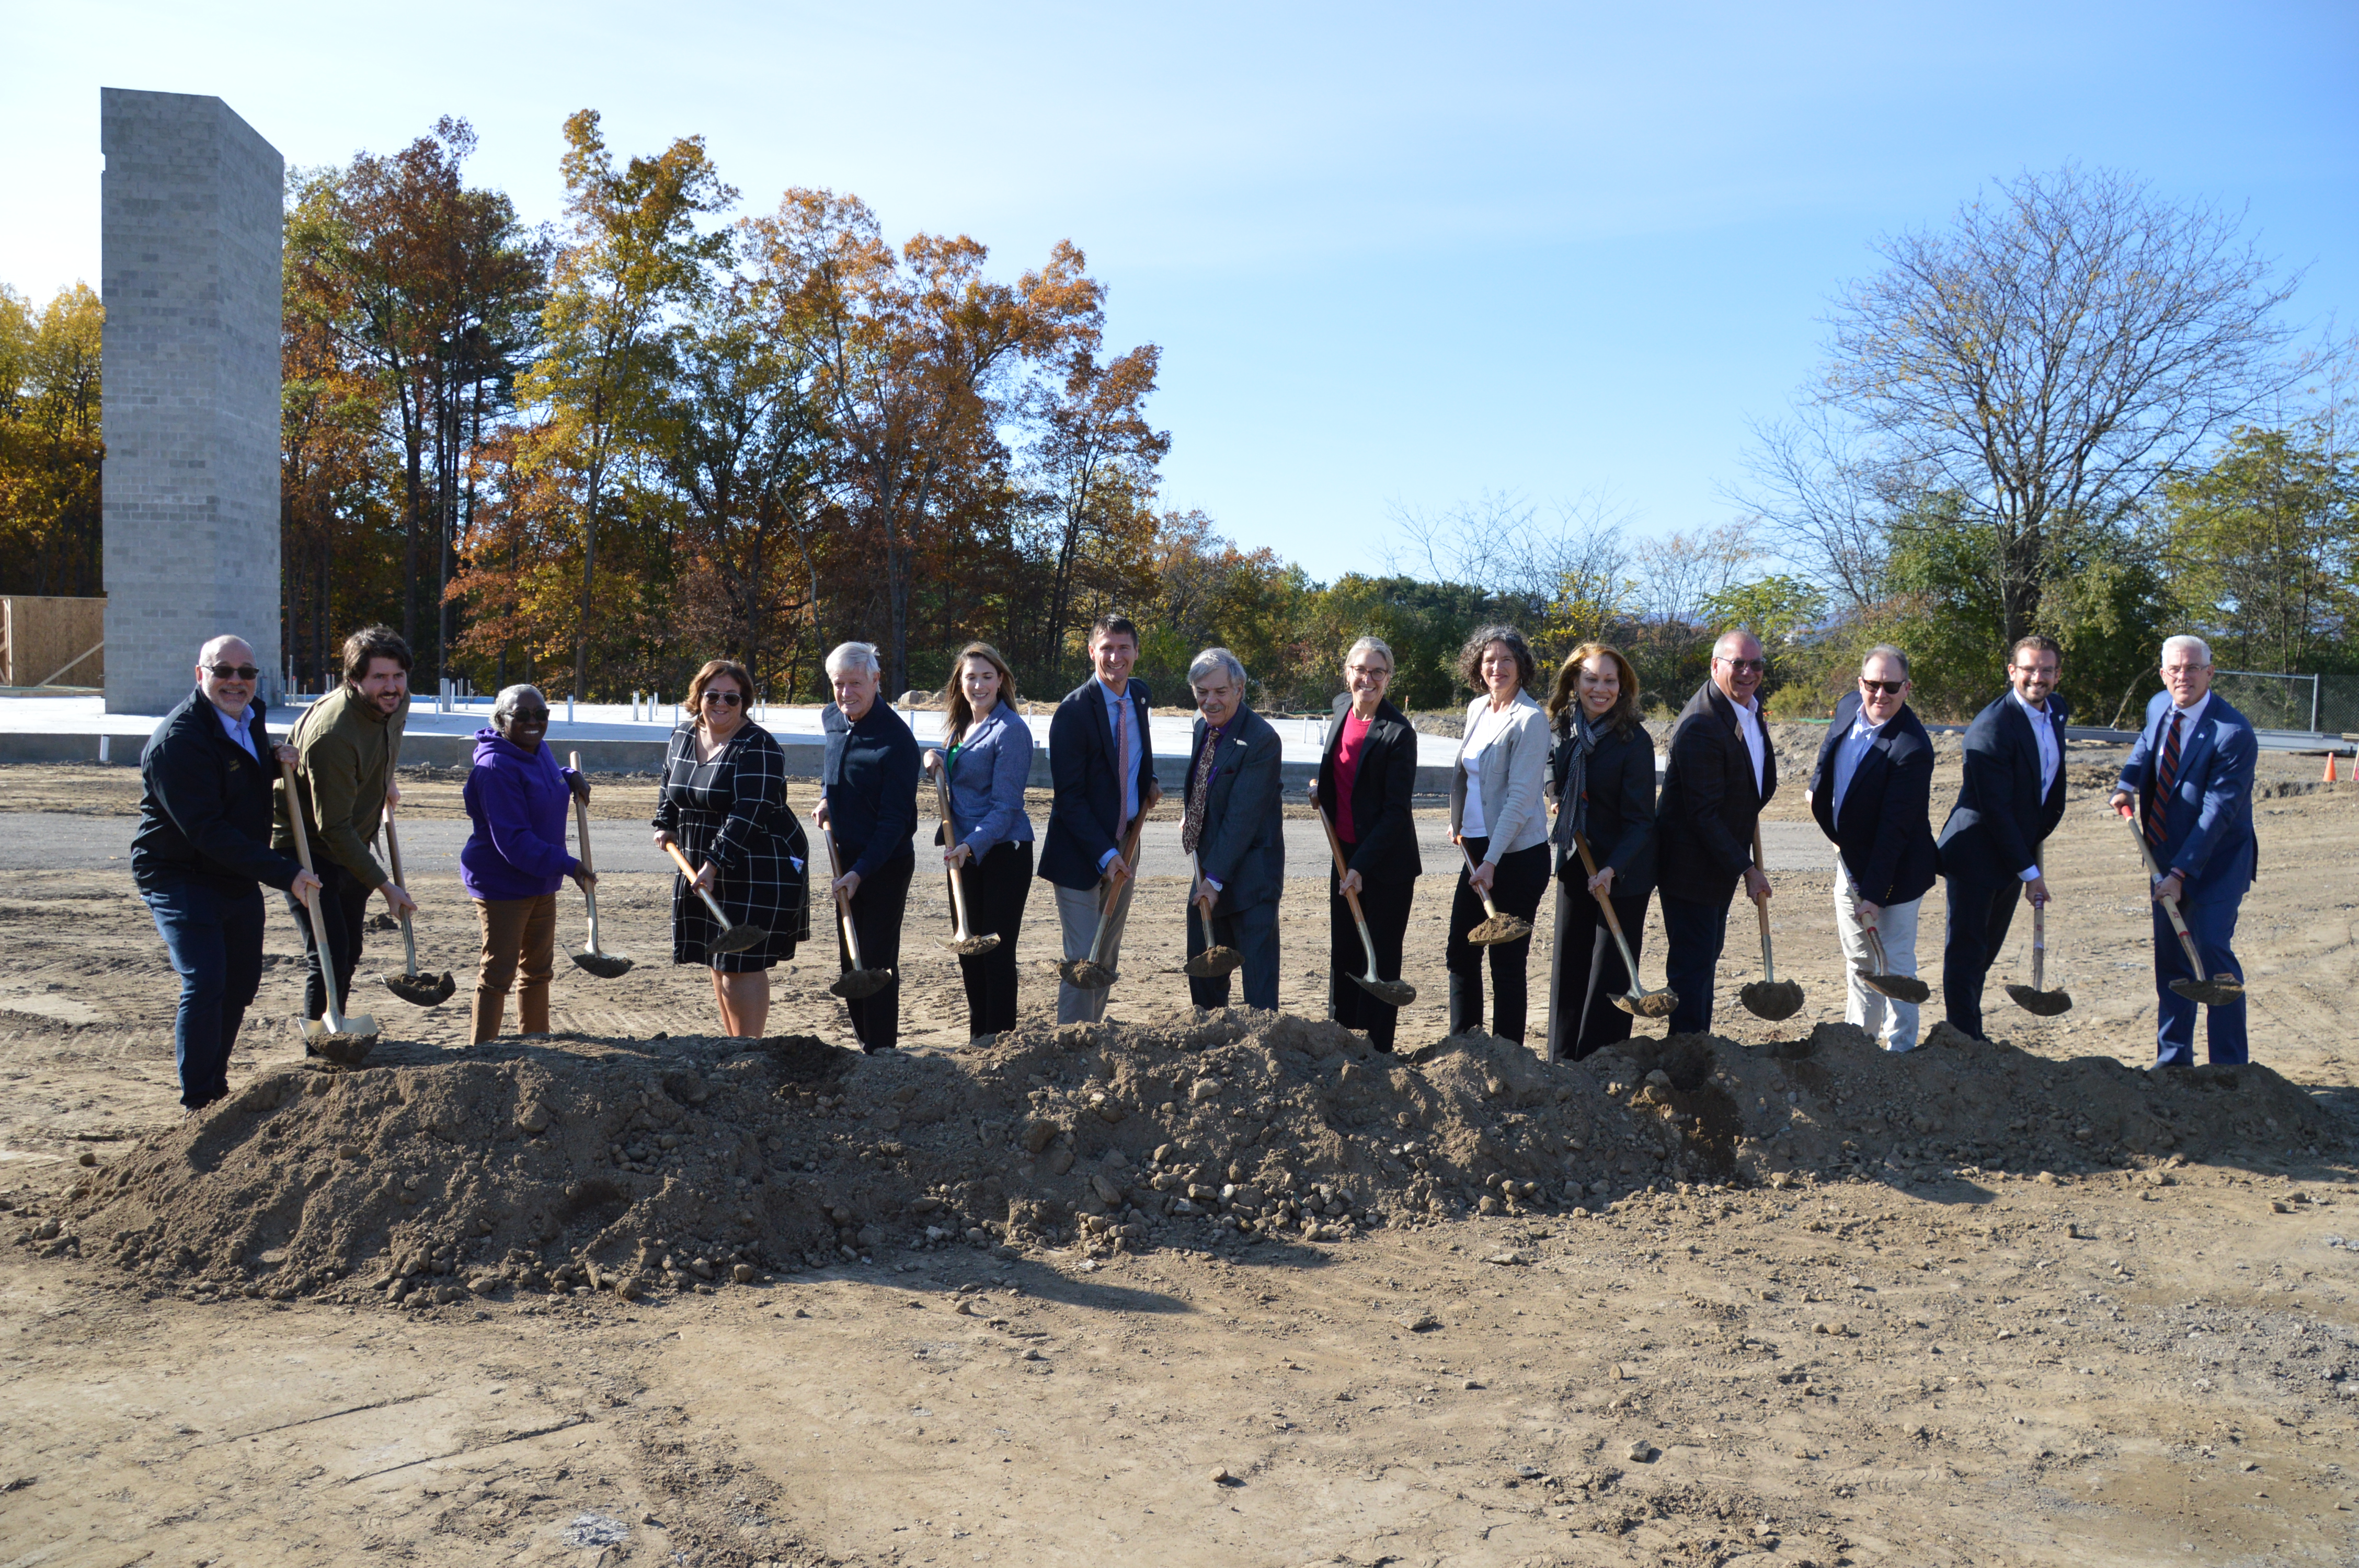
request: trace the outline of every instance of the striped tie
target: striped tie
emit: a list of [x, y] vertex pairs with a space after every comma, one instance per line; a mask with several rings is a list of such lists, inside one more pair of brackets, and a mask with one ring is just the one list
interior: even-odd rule
[[2167, 832], [2168, 804], [2176, 781], [2180, 761], [2180, 731], [2183, 714], [2174, 708], [2158, 770], [2155, 793], [2149, 806], [2147, 827], [2147, 840], [2158, 849], [2161, 848]]

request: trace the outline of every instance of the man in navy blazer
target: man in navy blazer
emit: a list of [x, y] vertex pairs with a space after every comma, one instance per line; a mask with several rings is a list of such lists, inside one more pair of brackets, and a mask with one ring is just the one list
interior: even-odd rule
[[[1278, 1004], [1278, 899], [1284, 887], [1284, 837], [1280, 792], [1282, 744], [1274, 729], [1243, 702], [1247, 679], [1240, 660], [1225, 647], [1201, 652], [1189, 666], [1189, 680], [1199, 707], [1183, 801], [1182, 847], [1195, 860], [1198, 880], [1189, 893], [1195, 905], [1188, 924], [1187, 950], [1190, 957], [1211, 946], [1230, 946], [1243, 956], [1244, 1000], [1248, 1007], [1275, 1011]], [[1231, 979], [1190, 977], [1190, 1000], [1199, 1007], [1226, 1007], [1231, 995]]]
[[[1136, 871], [1119, 850], [1130, 825], [1159, 802], [1149, 730], [1150, 689], [1129, 675], [1138, 652], [1138, 631], [1128, 618], [1108, 614], [1092, 625], [1089, 644], [1094, 676], [1062, 699], [1050, 722], [1049, 740], [1053, 796], [1037, 874], [1052, 883], [1060, 922], [1063, 955], [1069, 961], [1089, 957], [1105, 899], [1114, 902], [1101, 961], [1115, 969]], [[1058, 999], [1059, 1023], [1099, 1022], [1111, 989], [1077, 988], [1060, 979]]]
[[1943, 998], [1948, 1022], [1972, 1036], [1984, 1038], [1982, 998], [1987, 973], [2004, 945], [2017, 899], [2043, 905], [2050, 896], [2038, 864], [2040, 848], [2060, 821], [2066, 799], [2063, 729], [2070, 710], [2054, 690], [2060, 668], [2060, 644], [2046, 635], [2033, 634], [2019, 639], [2009, 654], [2009, 692], [1978, 713], [1965, 736], [1962, 786], [1938, 840], [1940, 871], [1947, 880], [1949, 906], [1943, 965]]
[[[1817, 824], [1838, 849], [1833, 891], [1837, 926], [1848, 964], [1846, 1021], [1864, 1028], [1888, 1051], [1906, 1052], [1919, 1042], [1919, 1005], [1869, 990], [1860, 980], [1863, 973], [1917, 974], [1916, 944], [1920, 901], [1935, 880], [1938, 857], [1929, 820], [1933, 757], [1930, 738], [1907, 699], [1911, 686], [1909, 662], [1898, 648], [1879, 643], [1864, 657], [1856, 689], [1840, 701], [1819, 754], [1808, 796]], [[1879, 967], [1869, 951], [1866, 934], [1875, 931], [1885, 959]]]
[[[2258, 741], [2253, 725], [2211, 688], [2212, 664], [2209, 646], [2197, 636], [2175, 636], [2163, 643], [2162, 670], [2166, 689], [2149, 701], [2143, 730], [2125, 764], [2109, 804], [2119, 815], [2139, 821], [2154, 861], [2164, 872], [2154, 887], [2152, 918], [2158, 1013], [2157, 1066], [2192, 1065], [2194, 1018], [2200, 1005], [2169, 989], [2173, 979], [2243, 978], [2241, 965], [2231, 947], [2242, 896], [2256, 873], [2256, 847], [2250, 804]], [[2216, 1065], [2248, 1061], [2247, 1007], [2241, 996], [2232, 1004], [2207, 1009], [2209, 1061]], [[2176, 899], [2209, 975], [2190, 976], [2181, 946], [2159, 902], [2166, 896]]]

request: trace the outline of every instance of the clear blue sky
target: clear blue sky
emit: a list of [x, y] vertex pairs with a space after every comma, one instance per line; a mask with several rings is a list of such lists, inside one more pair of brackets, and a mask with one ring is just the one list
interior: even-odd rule
[[0, 278], [36, 297], [97, 272], [100, 85], [219, 94], [297, 165], [395, 149], [451, 113], [478, 128], [474, 180], [506, 189], [531, 221], [556, 217], [560, 120], [592, 105], [625, 154], [696, 132], [755, 211], [794, 184], [857, 191], [897, 237], [920, 229], [973, 233], [1011, 275], [1071, 236], [1110, 287], [1109, 342], [1158, 341], [1166, 373], [1153, 415], [1173, 432], [1166, 503], [1204, 509], [1243, 543], [1271, 546], [1323, 577], [1374, 565], [1389, 503], [1437, 509], [1489, 488], [1547, 500], [1607, 491], [1649, 532], [1724, 522], [1750, 417], [1776, 415], [1813, 369], [1827, 297], [1864, 268], [1878, 233], [1941, 221], [1986, 180], [2073, 159], [2136, 172], [2167, 194], [2241, 205], [2264, 248], [2308, 274], [2294, 309], [2302, 324], [2359, 324], [2359, 5], [2342, 3], [1609, 5], [1114, 7], [1098, 5], [469, 5], [428, 13], [334, 5], [84, 3], [15, 13], [0, 68]]

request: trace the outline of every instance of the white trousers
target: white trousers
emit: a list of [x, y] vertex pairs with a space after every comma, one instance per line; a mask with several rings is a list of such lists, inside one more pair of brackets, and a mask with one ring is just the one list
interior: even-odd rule
[[[1077, 961], [1089, 957], [1102, 912], [1098, 887], [1075, 891], [1057, 884], [1053, 890], [1060, 925], [1061, 946], [1065, 959]], [[1096, 1022], [1103, 1019], [1111, 989], [1093, 989], [1074, 987], [1060, 978], [1056, 1015], [1059, 1023]], [[1125, 879], [1118, 889], [1100, 958], [1108, 968], [1117, 968], [1120, 950], [1136, 877]]]
[[[1864, 987], [1858, 977], [1862, 971], [1874, 972], [1864, 930], [1854, 911], [1859, 894], [1839, 856], [1835, 861], [1833, 892], [1836, 924], [1846, 963], [1846, 1022], [1863, 1028], [1887, 1051], [1906, 1052], [1919, 1042], [1919, 1005], [1883, 996]], [[1880, 908], [1876, 927], [1888, 968], [1884, 972], [1912, 977], [1917, 975], [1916, 943], [1921, 899]]]

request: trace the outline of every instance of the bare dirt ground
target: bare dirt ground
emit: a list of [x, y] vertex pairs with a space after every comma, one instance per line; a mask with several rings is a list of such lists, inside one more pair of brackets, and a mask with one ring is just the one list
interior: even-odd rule
[[[2313, 787], [2315, 760], [2264, 758], [2261, 880], [2244, 906], [2255, 1059], [2299, 1088], [2330, 1131], [2296, 1134], [2264, 1073], [2202, 1081], [2199, 1110], [2169, 1110], [2140, 1134], [2100, 1127], [2071, 1094], [1954, 1088], [1956, 1047], [1803, 1057], [1815, 1027], [1843, 1014], [1825, 871], [1782, 875], [1773, 903], [1780, 973], [1803, 984], [1803, 1012], [1779, 1026], [1744, 1015], [1735, 987], [1757, 972], [1749, 911], [1734, 911], [1716, 1024], [1718, 1077], [1761, 1089], [1732, 1165], [1676, 1153], [1701, 1135], [1636, 1082], [1647, 1045], [1588, 1069], [1544, 1067], [1560, 1105], [1625, 1108], [1665, 1140], [1567, 1148], [1540, 1192], [1502, 1203], [1474, 1173], [1509, 1159], [1537, 1112], [1504, 1110], [1462, 1158], [1466, 1184], [1426, 1191], [1412, 1118], [1371, 1123], [1360, 1202], [1386, 1219], [1245, 1240], [1207, 1217], [1093, 1235], [1085, 1199], [973, 1245], [899, 1230], [832, 1254], [759, 1255], [744, 1284], [687, 1273], [686, 1259], [637, 1300], [559, 1280], [387, 1306], [383, 1259], [278, 1294], [259, 1271], [173, 1263], [162, 1232], [79, 1234], [69, 1182], [111, 1190], [135, 1169], [179, 1169], [192, 1188], [230, 1175], [216, 1123], [183, 1124], [174, 1103], [170, 1016], [177, 984], [125, 871], [0, 871], [0, 1563], [2343, 1563], [2359, 1558], [2359, 1191], [2346, 1016], [2358, 980], [2359, 789]], [[1991, 1023], [2032, 1084], [2145, 1095], [2153, 1003], [2147, 914], [2134, 851], [2099, 813], [2115, 752], [2075, 746], [2082, 784], [2046, 869], [2057, 890], [2049, 978], [2073, 1011], [2050, 1022], [2018, 1013], [1995, 993], [2023, 973], [2024, 923], [1995, 978]], [[640, 966], [619, 982], [560, 967], [555, 1026], [531, 1048], [664, 1075], [685, 1064], [718, 1078], [712, 1002], [700, 971], [670, 968], [662, 879], [616, 874], [601, 884], [609, 940]], [[904, 948], [906, 1041], [917, 1061], [847, 1070], [852, 1103], [785, 1093], [778, 1136], [842, 1142], [842, 1169], [871, 1170], [890, 1110], [884, 1075], [978, 1071], [953, 960], [930, 944], [941, 895], [920, 879]], [[462, 1052], [474, 921], [455, 880], [420, 881], [420, 953], [462, 989], [421, 1013], [369, 981], [362, 998], [389, 1033], [375, 1065], [344, 1082], [491, 1068], [527, 1048]], [[1111, 1014], [1139, 1029], [1186, 1029], [1180, 882], [1141, 889]], [[1430, 875], [1412, 931], [1398, 1083], [1464, 1075], [1442, 1032], [1448, 876]], [[274, 909], [266, 979], [231, 1071], [234, 1098], [301, 1077], [292, 923]], [[1215, 1186], [1307, 1164], [1296, 1123], [1276, 1115], [1210, 1132], [1183, 1098], [1169, 1144]], [[123, 814], [136, 806], [129, 769], [0, 768], [0, 810]], [[1284, 1000], [1302, 1014], [1324, 1011], [1324, 881], [1288, 889]], [[772, 1032], [847, 1044], [830, 956], [780, 968]], [[1040, 1068], [1008, 1092], [1085, 1107], [1089, 1075]], [[405, 778], [408, 813], [457, 815], [457, 778]], [[1025, 948], [1028, 1003], [1054, 991], [1041, 902]], [[1772, 815], [1798, 821], [1809, 731], [1780, 750], [1788, 781]], [[780, 1204], [832, 1176], [771, 1165], [756, 1173]], [[598, 815], [645, 820], [652, 787], [602, 790]], [[1937, 972], [1940, 892], [1929, 897], [1919, 967]], [[1054, 1048], [1119, 1065], [1114, 1033]], [[342, 1157], [370, 1171], [395, 1152], [357, 1140]], [[1534, 957], [1536, 1035], [1544, 1013], [1545, 923]], [[397, 939], [376, 935], [364, 974], [398, 961]], [[1760, 1118], [1791, 1117], [1804, 1162]], [[139, 1269], [123, 1249], [142, 1238], [158, 1254]]]

